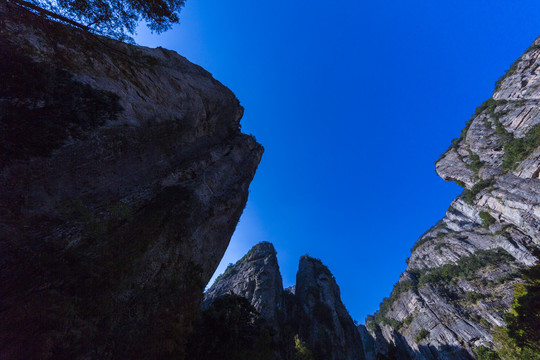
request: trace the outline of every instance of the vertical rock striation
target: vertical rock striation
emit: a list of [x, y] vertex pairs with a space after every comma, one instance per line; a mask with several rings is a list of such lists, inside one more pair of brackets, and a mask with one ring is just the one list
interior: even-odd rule
[[481, 345], [493, 348], [493, 340], [490, 332], [495, 326], [504, 326], [503, 315], [512, 303], [514, 284], [520, 281], [520, 270], [538, 261], [532, 253], [540, 247], [540, 50], [540, 38], [533, 44], [512, 66], [497, 84], [493, 97], [479, 107], [460, 135], [436, 163], [436, 170], [443, 179], [456, 182], [465, 187], [464, 192], [453, 201], [444, 218], [424, 234], [413, 247], [406, 271], [402, 274], [390, 297], [384, 301], [378, 313], [367, 321], [368, 330], [378, 343], [378, 353], [390, 357], [420, 359], [469, 359], [473, 357], [475, 348]]
[[151, 359], [182, 358], [184, 342], [202, 297], [203, 290], [222, 257], [247, 200], [249, 186], [264, 150], [252, 137], [241, 133], [239, 123], [244, 111], [234, 94], [201, 68], [172, 51], [129, 45], [50, 21], [7, 2], [1, 2], [0, 10], [0, 74], [3, 84], [0, 90], [0, 289], [0, 359]]
[[299, 334], [311, 347], [319, 359], [346, 360], [363, 359], [362, 341], [354, 323], [341, 300], [339, 288], [334, 277], [326, 266], [319, 260], [306, 255], [301, 258], [296, 279], [296, 295], [299, 305], [298, 315], [299, 319]]

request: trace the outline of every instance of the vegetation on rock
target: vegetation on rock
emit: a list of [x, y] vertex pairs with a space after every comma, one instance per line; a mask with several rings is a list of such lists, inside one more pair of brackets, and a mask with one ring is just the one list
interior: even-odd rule
[[484, 179], [475, 184], [470, 190], [465, 189], [463, 193], [464, 199], [464, 201], [470, 205], [472, 205], [473, 204], [476, 197], [480, 192], [486, 188], [487, 188], [492, 185], [493, 181], [493, 179]]
[[513, 138], [505, 143], [504, 148], [505, 155], [502, 166], [503, 170], [512, 170], [516, 167], [518, 163], [524, 160], [535, 150], [540, 146], [540, 124], [537, 124], [530, 129], [524, 137], [515, 139]]
[[418, 333], [415, 335], [415, 339], [417, 343], [419, 343], [429, 337], [430, 333], [429, 331], [423, 328], [421, 329], [420, 329]]
[[300, 339], [298, 335], [297, 334], [294, 338], [295, 356], [295, 360], [312, 360], [314, 359], [313, 355], [311, 351], [307, 346], [305, 342]]
[[483, 225], [483, 226], [487, 228], [496, 222], [496, 219], [487, 212], [481, 211], [479, 214], [480, 218], [482, 219]]
[[524, 284], [517, 284], [514, 293], [514, 300], [512, 306], [509, 311], [505, 316], [506, 327], [500, 327], [495, 330], [494, 339], [496, 343], [498, 356], [503, 360], [536, 360], [540, 359], [540, 262], [532, 267], [523, 271]]
[[475, 272], [487, 266], [494, 266], [511, 261], [514, 258], [502, 248], [497, 248], [490, 250], [480, 250], [468, 257], [462, 257], [454, 264], [446, 264], [427, 272], [423, 272], [419, 279], [419, 286], [428, 283], [454, 283], [457, 278], [472, 279], [476, 277]]

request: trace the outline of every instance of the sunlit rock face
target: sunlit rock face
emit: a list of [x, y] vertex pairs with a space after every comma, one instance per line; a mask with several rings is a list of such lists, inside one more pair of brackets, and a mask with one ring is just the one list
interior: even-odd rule
[[151, 359], [182, 358], [184, 340], [199, 306], [203, 290], [222, 257], [247, 200], [248, 188], [264, 150], [252, 137], [241, 133], [239, 123], [244, 111], [234, 94], [203, 69], [173, 51], [129, 45], [46, 20], [4, 1], [0, 6], [0, 72], [2, 79], [0, 99], [0, 311], [0, 359]]
[[460, 136], [436, 163], [436, 170], [443, 179], [458, 182], [466, 188], [450, 205], [445, 217], [423, 235], [414, 246], [406, 270], [401, 276], [390, 298], [374, 318], [368, 318], [367, 327], [375, 343], [368, 358], [381, 354], [406, 359], [468, 359], [474, 356], [474, 349], [481, 345], [493, 347], [493, 341], [490, 331], [496, 326], [504, 326], [503, 315], [512, 303], [514, 283], [521, 281], [519, 271], [537, 261], [532, 252], [540, 247], [540, 142], [535, 139], [540, 139], [540, 39], [537, 39], [498, 83], [492, 98], [480, 106]]
[[296, 285], [284, 290], [274, 248], [270, 243], [264, 242], [255, 246], [240, 260], [235, 265], [230, 265], [205, 294], [205, 304], [207, 305], [217, 298], [226, 294], [233, 293], [247, 298], [260, 314], [275, 330], [275, 356], [279, 359], [295, 359], [294, 338], [296, 335], [307, 344], [315, 359], [355, 360], [364, 358], [361, 337], [341, 300], [339, 288], [328, 268], [320, 260], [305, 256], [300, 259]]

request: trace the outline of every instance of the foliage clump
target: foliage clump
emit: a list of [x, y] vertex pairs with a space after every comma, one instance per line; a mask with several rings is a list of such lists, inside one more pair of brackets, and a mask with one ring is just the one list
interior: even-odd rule
[[468, 280], [476, 278], [475, 272], [484, 267], [491, 265], [495, 266], [509, 261], [514, 258], [502, 248], [497, 248], [490, 250], [480, 250], [468, 257], [461, 258], [454, 264], [446, 264], [430, 271], [422, 273], [419, 279], [419, 284], [421, 285], [427, 283], [453, 283], [458, 278], [463, 278]]
[[410, 290], [417, 291], [417, 286], [411, 280], [399, 282], [395, 284], [390, 296], [383, 299], [383, 300], [380, 304], [379, 309], [373, 316], [373, 320], [378, 323], [381, 323], [400, 328], [402, 326], [393, 322], [392, 319], [387, 318], [386, 315], [390, 310], [393, 303], [398, 299], [401, 294]]
[[294, 360], [312, 360], [314, 359], [313, 354], [304, 341], [300, 339], [298, 335], [295, 335], [294, 339], [294, 343], [295, 355]]
[[477, 303], [477, 302], [485, 297], [486, 296], [482, 294], [477, 292], [471, 291], [466, 293], [466, 300], [471, 303]]
[[482, 219], [483, 225], [484, 227], [488, 228], [496, 222], [496, 219], [487, 212], [482, 211], [482, 212], [479, 213], [480, 218]]
[[505, 143], [504, 148], [504, 159], [502, 165], [502, 169], [507, 171], [512, 170], [516, 167], [518, 162], [525, 160], [530, 154], [540, 146], [540, 124], [537, 124], [531, 128], [523, 138], [519, 138], [513, 139]]
[[419, 330], [419, 331], [415, 336], [415, 340], [418, 344], [419, 343], [429, 337], [430, 333], [429, 331], [423, 328]]
[[46, 0], [30, 0], [31, 3], [42, 8], [91, 28], [100, 33], [122, 40], [129, 39], [129, 35], [135, 34], [137, 25], [141, 22], [145, 22], [149, 29], [158, 33], [168, 30], [174, 24], [179, 22], [179, 14], [186, 0], [156, 0], [150, 1], [128, 0], [60, 0], [56, 1]]
[[465, 202], [471, 205], [473, 205], [474, 201], [476, 197], [481, 191], [490, 186], [493, 184], [493, 179], [484, 179], [475, 184], [470, 190], [464, 190], [463, 194]]
[[481, 160], [478, 154], [470, 152], [470, 156], [469, 158], [470, 162], [469, 166], [471, 170], [475, 173], [476, 176], [478, 176], [479, 171], [483, 165], [484, 164]]
[[493, 350], [483, 345], [478, 347], [475, 350], [476, 355], [478, 360], [500, 360], [500, 358], [497, 353]]
[[[524, 284], [517, 284], [514, 293], [514, 301], [509, 311], [505, 316], [506, 327], [500, 327], [496, 329], [493, 337], [496, 343], [498, 356], [503, 360], [536, 360], [540, 359], [540, 262], [530, 268], [523, 271]], [[538, 251], [535, 255], [539, 257]]]

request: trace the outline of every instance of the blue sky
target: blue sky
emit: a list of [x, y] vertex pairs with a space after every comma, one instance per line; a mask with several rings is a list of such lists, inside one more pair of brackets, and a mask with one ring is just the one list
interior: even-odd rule
[[139, 44], [172, 49], [208, 70], [214, 77], [233, 90], [245, 108], [242, 130], [254, 134], [266, 150], [250, 191], [249, 201], [217, 274], [221, 273], [229, 262], [235, 262], [260, 240], [275, 244], [285, 287], [294, 284], [299, 257], [307, 253], [322, 260], [334, 274], [341, 289], [342, 298], [353, 318], [362, 322], [366, 315], [373, 313], [406, 267], [405, 261], [416, 239], [443, 216], [452, 199], [461, 192], [460, 188], [439, 178], [434, 171], [434, 162], [461, 130], [475, 108], [492, 95], [494, 83], [539, 35], [538, 18], [540, 2], [525, 0], [519, 2], [494, 0], [386, 1], [309, 1], [266, 2], [250, 0], [188, 0], [181, 14], [181, 24], [158, 36], [141, 28], [136, 40]]

